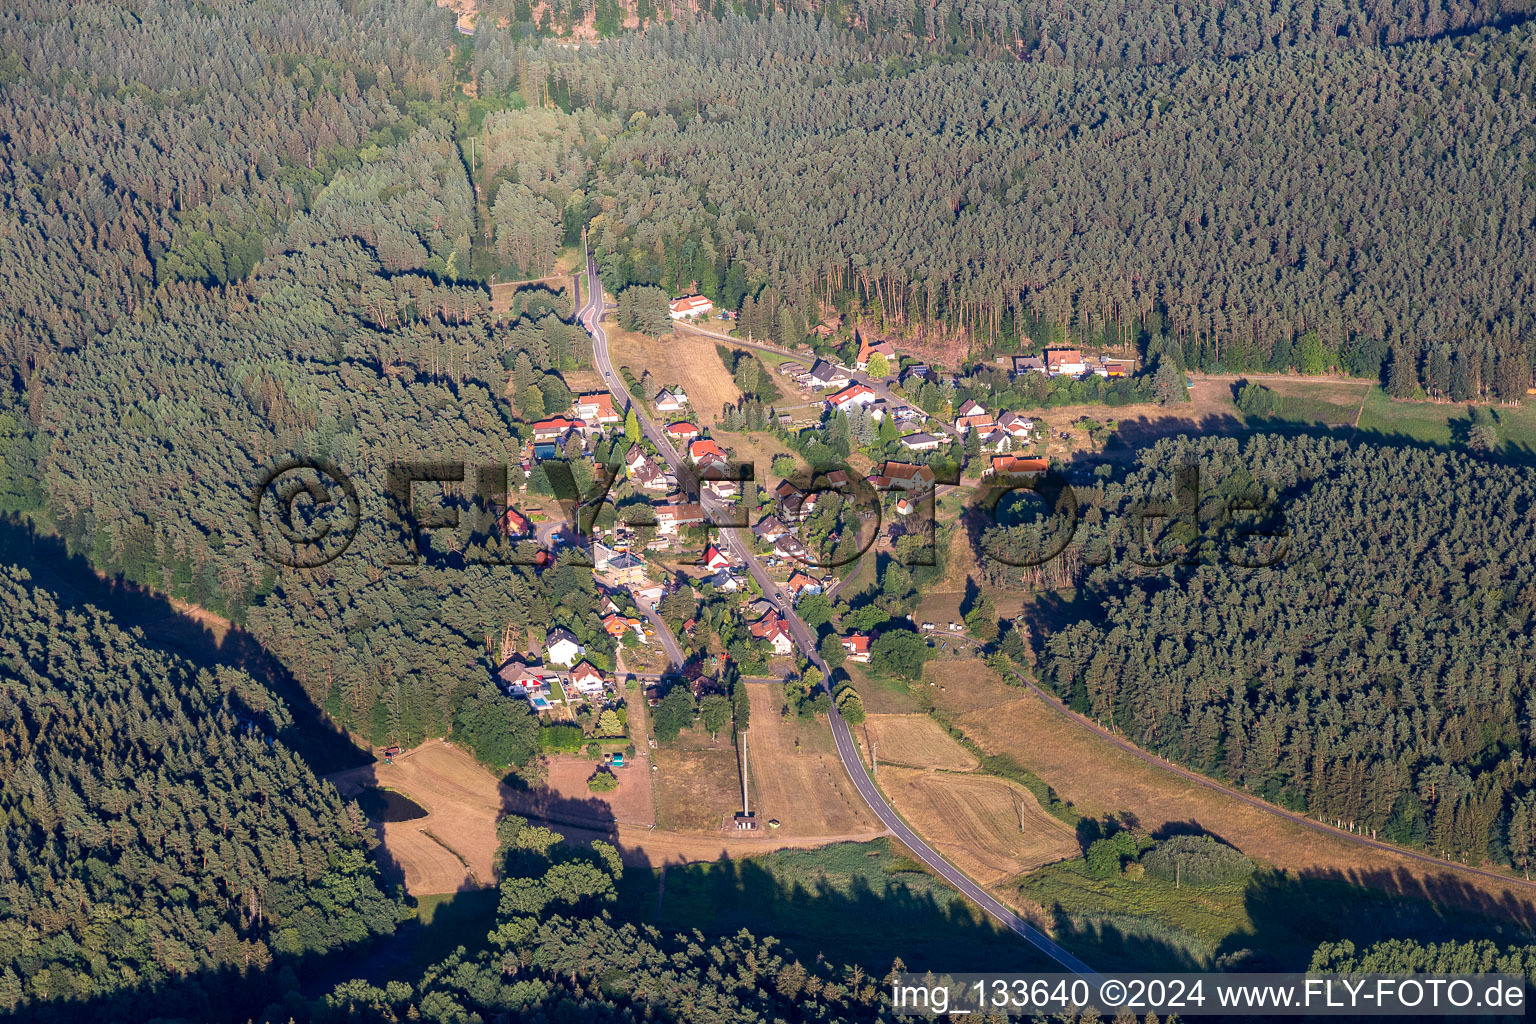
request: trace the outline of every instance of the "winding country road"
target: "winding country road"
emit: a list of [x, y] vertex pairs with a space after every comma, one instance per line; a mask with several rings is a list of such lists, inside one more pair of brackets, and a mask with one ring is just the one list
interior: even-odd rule
[[[834, 707], [828, 714], [839, 757], [856, 790], [879, 819], [918, 859], [997, 920], [1067, 971], [1091, 976], [1089, 967], [983, 889], [933, 849], [905, 823], [885, 799], [867, 773], [848, 726]], [[681, 480], [684, 464], [680, 454], [629, 393], [612, 364], [606, 333], [600, 321], [605, 307], [595, 261], [587, 256], [588, 296], [577, 317], [593, 339], [594, 362], [618, 405], [634, 409], [643, 435], [651, 441]], [[830, 672], [818, 653], [813, 632], [795, 612], [792, 600], [768, 575], [743, 540], [740, 529], [721, 529], [719, 542], [730, 556], [744, 564], [767, 598], [778, 608], [799, 648], [823, 673], [824, 686], [830, 686]], [[712, 522], [726, 506], [707, 494], [701, 494], [701, 503]]]

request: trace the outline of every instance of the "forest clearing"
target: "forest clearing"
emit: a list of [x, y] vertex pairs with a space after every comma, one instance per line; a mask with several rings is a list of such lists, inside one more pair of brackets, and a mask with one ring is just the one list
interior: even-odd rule
[[1153, 832], [1170, 826], [1183, 831], [1195, 826], [1220, 838], [1255, 860], [1309, 877], [1330, 878], [1442, 904], [1493, 913], [1525, 922], [1536, 920], [1536, 890], [1445, 867], [1423, 863], [1395, 853], [1364, 847], [1287, 820], [1143, 761], [1059, 714], [1040, 699], [1005, 684], [992, 673], [954, 673], [932, 694], [936, 705], [988, 754], [1006, 754], [1034, 773], [1085, 816], [1116, 816]]
[[[689, 396], [689, 403], [700, 426], [712, 425], [719, 420], [722, 408], [727, 404], [736, 405], [742, 394], [715, 349], [721, 342], [693, 335], [671, 335], [655, 338], [609, 325], [606, 329], [614, 364], [619, 367], [627, 366], [638, 381], [647, 369], [651, 372], [657, 389], [680, 384]], [[649, 405], [655, 393], [643, 396], [649, 414], [655, 416], [654, 408]]]

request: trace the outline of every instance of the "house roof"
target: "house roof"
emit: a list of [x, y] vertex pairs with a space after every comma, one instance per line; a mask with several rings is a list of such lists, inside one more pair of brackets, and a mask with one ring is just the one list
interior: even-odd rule
[[841, 639], [842, 646], [851, 653], [858, 654], [866, 654], [870, 651], [871, 636], [866, 633], [852, 633]]
[[573, 681], [579, 681], [593, 679], [604, 681], [604, 674], [586, 661], [582, 661], [570, 671], [570, 676]]
[[876, 397], [876, 393], [869, 387], [861, 383], [855, 383], [829, 397], [827, 401], [840, 408], [852, 402], [858, 401], [866, 396]]
[[702, 521], [703, 517], [702, 507], [697, 504], [674, 504], [657, 507], [656, 514], [658, 520], [667, 519], [676, 522], [689, 522]]
[[889, 461], [882, 464], [879, 470], [879, 475], [901, 480], [917, 480], [925, 482], [931, 482], [936, 478], [933, 470], [930, 466]]
[[1049, 466], [1048, 460], [1044, 458], [1034, 458], [1009, 455], [1001, 455], [992, 457], [990, 464], [991, 471], [995, 474], [1030, 474], [1044, 472]]
[[703, 561], [705, 565], [710, 565], [717, 561], [722, 561], [728, 564], [730, 560], [713, 544], [709, 544], [706, 548]]
[[922, 446], [936, 445], [939, 441], [934, 436], [925, 432], [919, 432], [903, 436], [900, 440], [903, 445], [910, 448]]
[[827, 361], [819, 358], [810, 371], [810, 375], [813, 379], [824, 382], [829, 382], [841, 379], [847, 379], [847, 374]]
[[707, 297], [700, 295], [679, 297], [669, 303], [669, 308], [672, 313], [685, 314], [699, 312], [712, 307], [712, 303]]
[[724, 453], [713, 439], [702, 438], [692, 442], [689, 447], [689, 457], [696, 461], [708, 456], [724, 457]]
[[794, 592], [809, 586], [819, 586], [818, 581], [806, 574], [798, 571], [794, 571], [786, 583], [786, 586]]
[[962, 417], [968, 417], [987, 414], [986, 407], [981, 403], [973, 399], [971, 399], [962, 404], [957, 411], [957, 416]]
[[570, 631], [562, 627], [556, 627], [548, 631], [546, 638], [546, 647], [550, 646], [563, 640], [575, 644], [579, 644], [579, 642], [574, 634]]
[[1054, 370], [1058, 368], [1063, 364], [1083, 364], [1084, 360], [1081, 351], [1076, 349], [1050, 349], [1044, 353], [1045, 362], [1047, 369]]
[[666, 432], [673, 437], [690, 437], [699, 434], [700, 431], [697, 425], [686, 421], [682, 421], [669, 424], [665, 427]]
[[784, 523], [775, 516], [769, 516], [763, 517], [753, 529], [754, 534], [761, 538], [767, 538], [771, 536], [776, 538], [788, 532]]
[[581, 415], [585, 409], [592, 408], [599, 419], [618, 418], [613, 406], [613, 397], [608, 391], [578, 396], [573, 403], [573, 408]]

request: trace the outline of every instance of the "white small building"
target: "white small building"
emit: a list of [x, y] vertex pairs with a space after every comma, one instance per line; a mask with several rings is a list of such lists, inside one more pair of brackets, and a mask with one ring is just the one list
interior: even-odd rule
[[547, 634], [544, 649], [544, 656], [548, 663], [570, 667], [584, 652], [584, 648], [572, 633], [562, 628], [556, 628]]

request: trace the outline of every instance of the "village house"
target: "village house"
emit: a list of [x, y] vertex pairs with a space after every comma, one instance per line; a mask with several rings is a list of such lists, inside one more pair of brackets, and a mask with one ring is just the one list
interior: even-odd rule
[[826, 402], [829, 409], [846, 412], [856, 404], [867, 406], [882, 400], [871, 388], [861, 383], [851, 385], [828, 398]]
[[1031, 372], [1047, 372], [1044, 360], [1038, 356], [1014, 356], [1012, 360], [1012, 374], [1016, 377]]
[[532, 527], [528, 519], [515, 509], [509, 507], [500, 518], [500, 525], [503, 535], [509, 538], [523, 536], [532, 532]]
[[775, 516], [770, 515], [762, 518], [753, 529], [753, 534], [766, 543], [772, 544], [780, 538], [788, 533], [788, 529], [782, 521]]
[[967, 435], [973, 428], [985, 436], [990, 433], [996, 426], [991, 417], [984, 413], [960, 416], [954, 422], [954, 430], [962, 436]]
[[593, 548], [594, 570], [608, 577], [617, 586], [630, 587], [646, 581], [646, 565], [643, 559], [626, 550], [616, 550], [599, 543], [594, 543]]
[[805, 573], [794, 571], [784, 586], [790, 593], [793, 599], [797, 601], [801, 597], [807, 594], [820, 594], [823, 590], [822, 584]]
[[1134, 373], [1136, 364], [1134, 359], [1111, 359], [1105, 358], [1102, 364], [1105, 376], [1112, 379], [1124, 377]]
[[862, 338], [855, 364], [856, 369], [864, 371], [868, 369], [870, 358], [877, 353], [886, 357], [889, 365], [894, 365], [897, 357], [893, 346], [888, 341], [878, 341], [872, 342], [866, 338]]
[[507, 661], [497, 673], [501, 688], [510, 696], [522, 698], [543, 688], [547, 690], [544, 680], [543, 670], [529, 666], [520, 659], [514, 658]]
[[684, 421], [668, 424], [664, 429], [669, 438], [675, 442], [688, 442], [700, 436], [700, 428], [693, 423]]
[[1080, 350], [1074, 349], [1050, 349], [1044, 353], [1045, 364], [1047, 373], [1052, 376], [1062, 375], [1079, 376], [1086, 372], [1087, 364]]
[[957, 416], [962, 417], [985, 416], [988, 412], [987, 408], [981, 402], [971, 399], [966, 401], [960, 406], [956, 412]]
[[749, 635], [757, 639], [767, 641], [770, 645], [775, 656], [788, 656], [794, 649], [794, 641], [783, 618], [774, 611], [748, 626]]
[[919, 432], [900, 437], [900, 443], [906, 448], [913, 451], [928, 451], [937, 450], [943, 443], [937, 438], [925, 432]]
[[532, 426], [534, 442], [549, 441], [561, 442], [573, 429], [585, 432], [586, 424], [583, 420], [562, 417], [554, 417], [534, 422]]
[[847, 653], [846, 660], [866, 665], [870, 659], [871, 636], [866, 633], [853, 633], [841, 638], [841, 644]]
[[590, 698], [601, 696], [606, 688], [606, 681], [603, 673], [586, 661], [582, 661], [579, 665], [574, 668], [569, 675], [570, 686], [578, 692]]
[[623, 417], [614, 409], [612, 394], [605, 392], [578, 396], [573, 403], [573, 409], [577, 417], [589, 424], [610, 425], [620, 422]]
[[1026, 440], [1031, 434], [1034, 427], [1034, 421], [1016, 412], [1006, 412], [998, 417], [997, 424], [998, 428], [1006, 432], [1016, 440]]
[[713, 304], [707, 297], [700, 295], [691, 295], [672, 300], [669, 304], [669, 315], [672, 320], [683, 320], [706, 315], [714, 309]]
[[774, 542], [773, 549], [776, 555], [784, 559], [804, 562], [808, 560], [809, 551], [800, 539], [790, 534], [784, 534]]
[[879, 466], [874, 474], [867, 479], [878, 490], [917, 490], [933, 486], [936, 478], [933, 469], [928, 466], [888, 461]]
[[739, 584], [735, 576], [727, 569], [722, 568], [700, 582], [708, 584], [718, 591], [725, 593], [736, 593], [739, 589]]
[[730, 560], [715, 544], [711, 543], [706, 547], [702, 561], [703, 566], [712, 571], [729, 568], [731, 564]]
[[619, 640], [628, 632], [634, 632], [641, 641], [645, 642], [643, 625], [639, 619], [625, 616], [615, 613], [610, 613], [600, 620], [607, 634]]
[[547, 663], [569, 667], [585, 652], [585, 648], [580, 644], [574, 634], [563, 628], [557, 627], [547, 634], [544, 646], [544, 656]]
[[698, 473], [698, 477], [704, 490], [715, 497], [725, 501], [739, 497], [741, 493], [741, 482], [734, 475], [722, 456], [718, 458], [712, 457], [702, 463]]
[[675, 479], [667, 473], [637, 445], [632, 445], [626, 457], [626, 467], [631, 483], [638, 488], [645, 490], [668, 491], [675, 485]]
[[656, 394], [654, 401], [655, 407], [660, 412], [680, 412], [685, 410], [689, 398], [680, 386], [672, 389], [663, 389]]
[[656, 513], [658, 532], [663, 535], [674, 535], [682, 528], [699, 525], [704, 522], [703, 510], [699, 504], [671, 504], [658, 507]]
[[806, 376], [806, 384], [813, 388], [842, 388], [850, 383], [851, 379], [846, 372], [825, 360], [818, 359]]
[[992, 458], [988, 467], [983, 474], [983, 478], [990, 478], [1016, 476], [1032, 476], [1043, 472], [1050, 466], [1046, 458], [1033, 458], [1008, 455], [999, 455]]
[[707, 438], [701, 438], [693, 441], [688, 448], [688, 456], [694, 463], [699, 463], [708, 459], [716, 459], [724, 462], [725, 455], [714, 440]]

